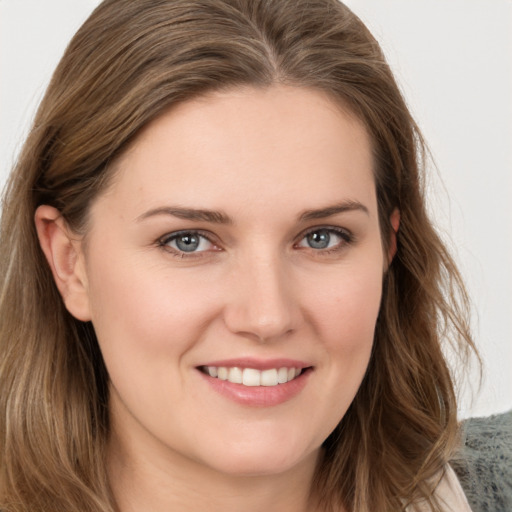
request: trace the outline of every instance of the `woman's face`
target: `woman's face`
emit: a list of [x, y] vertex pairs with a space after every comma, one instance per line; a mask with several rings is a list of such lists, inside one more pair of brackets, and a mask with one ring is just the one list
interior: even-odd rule
[[321, 445], [346, 412], [357, 391], [369, 361], [381, 296], [382, 275], [386, 264], [380, 236], [370, 142], [364, 126], [321, 93], [306, 89], [278, 86], [265, 89], [242, 89], [212, 94], [177, 106], [148, 126], [117, 164], [117, 174], [110, 188], [93, 203], [81, 270], [88, 313], [96, 332], [110, 378], [113, 435], [129, 459], [156, 457], [160, 462], [186, 463], [230, 474], [261, 475], [282, 472], [316, 458]]

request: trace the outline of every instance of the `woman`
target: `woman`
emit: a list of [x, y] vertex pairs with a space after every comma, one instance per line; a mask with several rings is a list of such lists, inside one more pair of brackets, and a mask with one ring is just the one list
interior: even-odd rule
[[426, 215], [421, 185], [422, 141], [377, 43], [358, 19], [336, 0], [105, 0], [75, 35], [54, 75], [6, 191], [1, 230], [1, 401], [2, 405], [0, 507], [8, 511], [254, 510], [309, 511], [470, 510], [447, 462], [458, 440], [454, 387], [440, 345], [451, 342], [463, 358], [473, 346], [466, 321], [466, 298], [458, 273]]

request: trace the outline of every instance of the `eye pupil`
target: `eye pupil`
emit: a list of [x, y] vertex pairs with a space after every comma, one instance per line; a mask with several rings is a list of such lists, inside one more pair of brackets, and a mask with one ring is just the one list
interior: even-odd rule
[[195, 251], [198, 247], [201, 239], [197, 235], [190, 233], [184, 234], [177, 237], [175, 241], [177, 246], [179, 250], [186, 252], [190, 252]]
[[328, 247], [330, 242], [331, 236], [328, 230], [319, 230], [311, 233], [307, 235], [307, 240], [308, 244], [311, 248], [318, 249], [323, 249]]

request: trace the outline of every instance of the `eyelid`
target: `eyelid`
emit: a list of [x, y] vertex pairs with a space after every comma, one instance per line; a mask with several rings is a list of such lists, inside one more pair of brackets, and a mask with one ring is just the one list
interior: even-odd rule
[[[325, 230], [335, 234], [343, 239], [343, 242], [336, 246], [331, 248], [317, 249], [309, 248], [313, 251], [317, 253], [325, 253], [334, 252], [354, 243], [355, 241], [355, 237], [351, 230], [337, 226], [327, 225], [320, 225], [316, 226], [310, 227], [303, 231], [301, 233], [297, 238], [295, 244], [296, 245], [304, 239], [308, 235], [317, 231]], [[300, 249], [309, 249], [306, 247], [300, 247]]]
[[[213, 233], [199, 229], [183, 229], [171, 232], [159, 237], [156, 241], [157, 245], [175, 256], [182, 258], [190, 258], [204, 256], [204, 253], [221, 251], [219, 244], [215, 239], [217, 238]], [[302, 241], [307, 236], [316, 231], [325, 230], [334, 234], [340, 237], [342, 241], [334, 247], [322, 249], [317, 249], [309, 248], [312, 251], [318, 254], [327, 254], [333, 252], [339, 251], [355, 242], [355, 237], [351, 230], [338, 226], [326, 225], [316, 225], [303, 230], [297, 237], [293, 247], [301, 249], [309, 249], [306, 247], [298, 247], [298, 243]], [[188, 252], [173, 248], [167, 245], [172, 241], [180, 236], [180, 235], [193, 234], [201, 237], [207, 240], [213, 247], [213, 249], [198, 251], [192, 251]]]
[[330, 225], [316, 225], [309, 227], [305, 229], [298, 235], [297, 239], [301, 239], [308, 234], [316, 231], [323, 230], [331, 231], [347, 237], [353, 237], [352, 231], [346, 228], [340, 226]]
[[212, 250], [196, 251], [186, 252], [169, 246], [168, 244], [180, 236], [188, 234], [196, 235], [207, 240], [214, 247], [213, 251], [217, 251], [221, 250], [218, 243], [214, 240], [214, 236], [212, 233], [198, 229], [183, 229], [168, 233], [158, 238], [156, 242], [157, 245], [170, 253], [181, 258], [190, 257], [196, 257], [206, 252], [210, 252]]

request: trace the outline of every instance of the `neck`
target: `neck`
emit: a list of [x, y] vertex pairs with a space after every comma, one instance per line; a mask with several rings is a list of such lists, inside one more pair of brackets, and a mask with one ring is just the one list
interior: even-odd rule
[[133, 512], [143, 510], [154, 512], [167, 512], [171, 510], [179, 510], [183, 512], [193, 512], [205, 510], [212, 512], [259, 512], [263, 510], [267, 512], [312, 512], [318, 509], [310, 500], [310, 490], [319, 452], [315, 452], [292, 468], [282, 473], [267, 475], [237, 475], [223, 473], [195, 461], [156, 446], [145, 446], [144, 450], [135, 450], [131, 444], [113, 434], [111, 438], [108, 455], [110, 482], [119, 512]]

